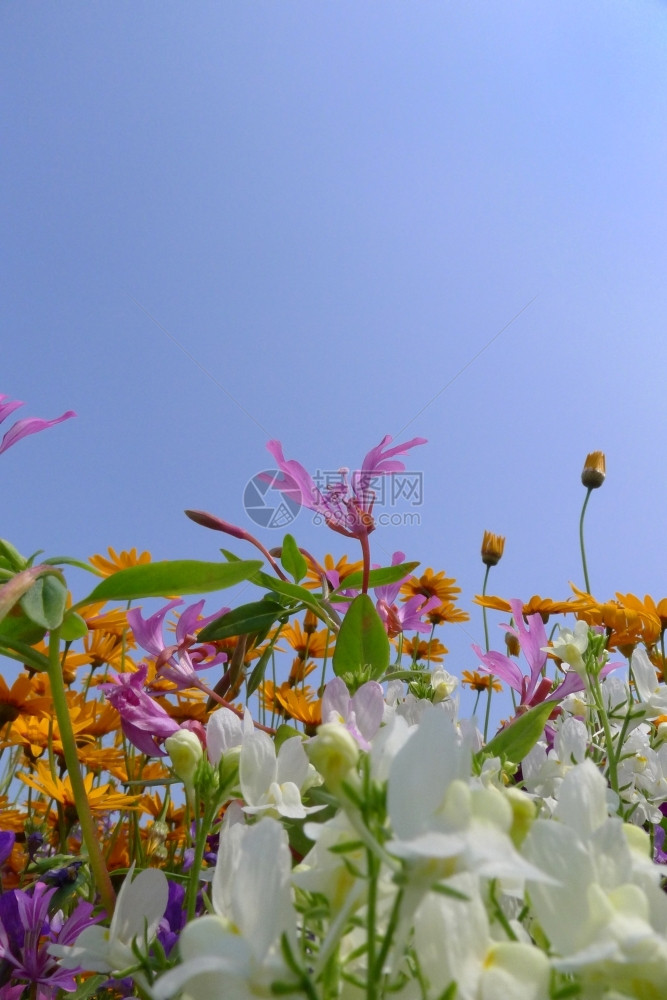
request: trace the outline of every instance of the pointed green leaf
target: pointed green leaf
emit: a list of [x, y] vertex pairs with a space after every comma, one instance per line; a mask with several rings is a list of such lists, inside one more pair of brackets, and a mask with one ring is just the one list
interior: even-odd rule
[[383, 624], [368, 594], [360, 594], [352, 601], [340, 627], [332, 660], [334, 673], [344, 679], [348, 685], [356, 689], [360, 684], [372, 679], [377, 680], [383, 676], [389, 666], [390, 656], [390, 644]]
[[120, 570], [99, 583], [88, 597], [81, 601], [77, 606], [104, 600], [130, 600], [149, 597], [167, 597], [211, 592], [238, 584], [255, 574], [262, 566], [261, 560], [241, 560], [231, 563], [203, 562], [191, 560], [176, 560], [143, 564]]
[[547, 720], [556, 706], [554, 702], [544, 702], [535, 706], [517, 718], [507, 727], [499, 732], [476, 756], [480, 762], [485, 758], [492, 757], [499, 757], [516, 764], [520, 763], [542, 736]]
[[246, 690], [246, 696], [249, 697], [255, 692], [264, 678], [267, 666], [273, 653], [273, 644], [270, 644], [263, 652], [253, 669], [247, 681]]
[[[419, 566], [419, 562], [409, 562], [398, 565], [371, 570], [369, 574], [369, 587], [385, 586], [399, 581], [412, 573], [415, 568]], [[341, 581], [339, 589], [344, 590], [361, 588], [363, 584], [363, 572], [355, 571], [347, 576]]]
[[264, 599], [257, 602], [252, 602], [231, 610], [206, 626], [198, 634], [198, 641], [204, 642], [238, 636], [271, 627], [280, 617], [288, 614], [284, 606], [271, 599]]
[[281, 561], [282, 565], [286, 572], [292, 576], [297, 584], [307, 575], [307, 563], [305, 558], [300, 551], [294, 538], [291, 534], [286, 534], [282, 546]]
[[334, 610], [324, 606], [320, 598], [311, 591], [300, 585], [274, 578], [262, 572], [252, 575], [252, 582], [267, 589], [289, 598], [294, 602], [299, 602], [309, 609], [329, 627], [336, 628], [337, 624]]
[[51, 630], [58, 628], [62, 624], [67, 595], [67, 586], [57, 577], [50, 574], [42, 576], [34, 582], [30, 588], [22, 597], [20, 601], [21, 608], [32, 621], [46, 629]]

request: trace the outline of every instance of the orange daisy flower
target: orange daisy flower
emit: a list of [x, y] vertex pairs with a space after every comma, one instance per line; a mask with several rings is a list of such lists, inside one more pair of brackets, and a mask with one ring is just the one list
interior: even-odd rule
[[432, 625], [440, 625], [446, 623], [461, 623], [469, 620], [470, 617], [468, 613], [458, 608], [450, 601], [445, 601], [426, 613], [425, 619]]
[[12, 722], [20, 715], [35, 715], [48, 714], [51, 710], [51, 698], [45, 695], [39, 696], [36, 692], [36, 688], [32, 677], [26, 673], [21, 673], [9, 689], [5, 679], [0, 674], [0, 728], [7, 722]]
[[12, 724], [8, 734], [0, 742], [0, 748], [15, 746], [22, 747], [27, 757], [33, 762], [45, 753], [50, 745], [55, 754], [61, 757], [65, 754], [53, 719], [49, 717], [28, 717], [19, 716]]
[[316, 665], [311, 662], [306, 663], [304, 660], [297, 656], [293, 661], [287, 683], [290, 687], [295, 688], [303, 683], [304, 679], [314, 671], [316, 670]]
[[464, 670], [462, 673], [462, 684], [465, 685], [478, 692], [488, 690], [490, 686], [496, 691], [502, 691], [502, 686], [500, 682], [495, 679], [492, 679], [490, 675], [483, 675], [475, 671], [470, 671]]
[[334, 640], [329, 630], [324, 629], [314, 632], [305, 632], [298, 620], [294, 620], [293, 624], [287, 624], [281, 629], [280, 637], [285, 639], [302, 660], [312, 657], [316, 659], [332, 655], [334, 647]]
[[[349, 562], [345, 554], [336, 561], [331, 554], [327, 554], [324, 558], [323, 568], [327, 574], [332, 572], [337, 573], [341, 585], [345, 578], [356, 572], [360, 572], [363, 568], [363, 561]], [[306, 588], [317, 589], [322, 586], [320, 571], [310, 558], [306, 557], [308, 565], [308, 570], [306, 579], [303, 584]]]
[[[22, 781], [49, 799], [53, 799], [63, 807], [66, 813], [77, 815], [75, 801], [69, 776], [65, 775], [62, 779], [52, 775], [48, 764], [39, 761], [36, 765], [36, 775], [17, 774]], [[84, 776], [84, 784], [87, 797], [92, 812], [100, 814], [115, 810], [138, 809], [138, 797], [116, 792], [110, 783], [94, 786], [94, 775], [90, 772]]]
[[275, 691], [275, 698], [289, 717], [304, 724], [307, 728], [312, 729], [321, 724], [322, 720], [321, 713], [321, 699], [317, 697], [311, 688], [307, 686], [297, 689], [282, 685]]
[[421, 577], [411, 576], [402, 584], [400, 592], [404, 601], [408, 600], [412, 597], [420, 595], [428, 599], [436, 595], [442, 602], [452, 602], [461, 592], [461, 588], [456, 586], [455, 578], [446, 578], [443, 570], [436, 573], [429, 567]]
[[660, 617], [647, 608], [633, 595], [616, 595], [619, 600], [600, 603], [592, 595], [580, 590], [571, 584], [581, 603], [576, 616], [590, 625], [603, 626], [609, 630], [609, 648], [641, 642], [652, 646], [660, 636], [662, 629]]
[[404, 639], [402, 647], [403, 653], [411, 657], [413, 661], [442, 662], [444, 655], [448, 653], [447, 648], [437, 639], [434, 638], [427, 641], [418, 639]]
[[113, 548], [109, 547], [108, 549], [109, 559], [99, 554], [89, 557], [89, 563], [102, 575], [107, 577], [115, 573], [119, 570], [151, 562], [151, 554], [147, 550], [137, 555], [137, 549], [123, 550], [118, 554]]
[[[529, 601], [523, 604], [523, 612], [524, 618], [533, 614], [540, 614], [545, 625], [551, 615], [571, 613], [576, 613], [582, 605], [579, 601], [572, 600], [557, 602], [550, 599], [534, 595]], [[512, 610], [508, 600], [495, 596], [476, 595], [472, 602], [480, 606], [512, 614]]]

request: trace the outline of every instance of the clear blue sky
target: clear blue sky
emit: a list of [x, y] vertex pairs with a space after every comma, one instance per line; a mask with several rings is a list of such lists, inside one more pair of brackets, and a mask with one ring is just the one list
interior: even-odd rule
[[[647, 0], [444, 2], [393, 0], [246, 0], [242, 3], [81, 2], [47, 5], [8, 0], [0, 8], [0, 91], [5, 138], [0, 173], [4, 261], [0, 276], [3, 318], [0, 392], [27, 401], [23, 414], [53, 417], [71, 407], [79, 418], [23, 442], [2, 456], [2, 534], [23, 550], [86, 557], [109, 546], [149, 548], [155, 558], [214, 558], [223, 539], [185, 520], [184, 507], [204, 508], [251, 528], [241, 503], [245, 482], [272, 463], [264, 444], [272, 436], [311, 470], [355, 466], [384, 434], [430, 439], [409, 464], [425, 483], [420, 525], [379, 528], [372, 537], [374, 560], [387, 562], [395, 549], [458, 578], [472, 622], [442, 630], [452, 672], [475, 667], [469, 638], [482, 639], [481, 618], [469, 601], [481, 585], [480, 541], [485, 529], [507, 536], [505, 557], [492, 574], [490, 591], [527, 599], [533, 592], [564, 599], [570, 579], [582, 583], [576, 524], [584, 492], [578, 477], [587, 451], [605, 450], [609, 479], [589, 504], [589, 564], [593, 593], [607, 599], [617, 590], [666, 596], [664, 474], [666, 335], [667, 5]], [[343, 541], [302, 514], [291, 527], [298, 539], [319, 554], [344, 551]], [[277, 545], [281, 532], [259, 529], [265, 544]]]

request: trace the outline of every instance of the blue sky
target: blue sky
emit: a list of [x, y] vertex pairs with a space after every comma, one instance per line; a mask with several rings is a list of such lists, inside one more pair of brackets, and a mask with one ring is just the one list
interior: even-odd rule
[[[482, 638], [481, 617], [469, 603], [483, 580], [479, 548], [484, 529], [507, 536], [505, 557], [492, 574], [490, 590], [508, 596], [568, 596], [570, 580], [582, 583], [576, 526], [584, 491], [578, 478], [587, 451], [607, 453], [608, 479], [589, 505], [588, 544], [592, 590], [601, 599], [626, 591], [665, 596], [664, 438], [666, 341], [667, 7], [650, 0], [466, 2], [334, 0], [246, 0], [242, 3], [107, 2], [40, 5], [9, 0], [0, 9], [0, 90], [6, 136], [0, 174], [5, 260], [0, 277], [4, 326], [0, 392], [27, 401], [23, 414], [51, 417], [71, 408], [80, 416], [3, 454], [2, 532], [22, 550], [85, 556], [112, 547], [150, 549], [155, 558], [214, 558], [223, 540], [186, 520], [183, 508], [202, 508], [251, 528], [241, 502], [246, 481], [272, 464], [264, 443], [274, 437], [310, 470], [354, 467], [383, 436], [429, 438], [408, 466], [424, 475], [419, 524], [379, 528], [372, 537], [374, 560], [387, 563], [395, 549], [458, 578], [472, 622], [442, 630], [452, 672], [476, 666], [468, 643]], [[301, 513], [290, 529], [313, 552], [345, 552], [345, 542]], [[280, 531], [258, 530], [266, 545], [278, 544]]]

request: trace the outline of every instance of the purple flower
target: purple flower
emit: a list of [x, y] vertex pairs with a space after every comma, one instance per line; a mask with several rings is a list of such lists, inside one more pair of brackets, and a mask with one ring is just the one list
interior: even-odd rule
[[362, 749], [368, 751], [370, 747], [370, 741], [378, 730], [382, 721], [385, 706], [382, 687], [377, 681], [363, 683], [352, 697], [341, 677], [335, 677], [326, 686], [323, 696], [321, 710], [323, 723], [342, 723]]
[[157, 745], [156, 738], [165, 739], [178, 731], [179, 726], [168, 714], [146, 691], [144, 685], [148, 669], [146, 664], [142, 664], [136, 672], [119, 674], [112, 677], [111, 682], [98, 685], [121, 716], [123, 733], [144, 754], [166, 756], [166, 752]]
[[[59, 417], [51, 420], [47, 420], [39, 418], [24, 418], [15, 422], [5, 434], [0, 443], [0, 455], [23, 438], [31, 434], [39, 432], [76, 415], [75, 411], [67, 411]], [[18, 408], [25, 404], [21, 401], [1, 402], [9, 398], [4, 394], [0, 394], [0, 424]]]
[[413, 447], [425, 443], [425, 439], [417, 438], [390, 448], [391, 436], [386, 435], [379, 445], [369, 451], [363, 461], [361, 470], [353, 473], [348, 481], [349, 470], [341, 469], [339, 481], [320, 489], [306, 470], [298, 461], [285, 459], [281, 443], [276, 440], [269, 441], [267, 446], [283, 476], [274, 483], [286, 497], [320, 514], [330, 528], [348, 537], [363, 538], [375, 528], [372, 512], [375, 496], [372, 486], [375, 477], [405, 470], [404, 463], [393, 456], [405, 454]]
[[[524, 622], [522, 600], [514, 599], [509, 601], [516, 627], [502, 626], [506, 631], [517, 639], [529, 666], [530, 674], [524, 675], [517, 664], [507, 656], [495, 651], [484, 652], [476, 645], [471, 646], [481, 662], [479, 668], [480, 672], [498, 677], [520, 694], [520, 708], [528, 708], [545, 701], [559, 702], [568, 695], [584, 689], [584, 681], [574, 670], [569, 671], [562, 682], [555, 688], [551, 679], [543, 675], [548, 657], [548, 638], [540, 613], [527, 616], [527, 622]], [[619, 663], [607, 663], [600, 672], [601, 678], [618, 667]]]
[[13, 832], [5, 831], [0, 831], [0, 867], [4, 864], [11, 855], [15, 841], [15, 835]]
[[185, 608], [178, 620], [175, 632], [176, 644], [166, 645], [163, 634], [164, 619], [169, 611], [183, 603], [181, 599], [175, 599], [144, 620], [140, 608], [131, 609], [126, 616], [138, 644], [156, 659], [156, 667], [161, 677], [168, 679], [180, 688], [199, 686], [198, 671], [225, 661], [228, 656], [223, 652], [218, 652], [213, 645], [202, 645], [192, 648], [195, 642], [194, 630], [201, 628], [229, 611], [227, 607], [202, 619], [198, 618], [205, 603], [203, 599]]
[[46, 1000], [54, 999], [59, 989], [72, 993], [77, 987], [75, 976], [81, 969], [66, 970], [60, 967], [57, 959], [49, 954], [51, 944], [70, 945], [83, 929], [97, 923], [104, 915], [92, 916], [93, 907], [91, 903], [80, 901], [71, 916], [66, 920], [60, 910], [49, 917], [49, 905], [56, 889], [49, 889], [43, 882], [37, 882], [31, 892], [16, 890], [0, 895], [0, 957], [11, 969], [12, 979], [35, 985], [37, 995]]
[[167, 907], [158, 927], [156, 935], [166, 954], [169, 955], [187, 921], [187, 915], [184, 909], [185, 886], [169, 879], [168, 886], [168, 900]]

